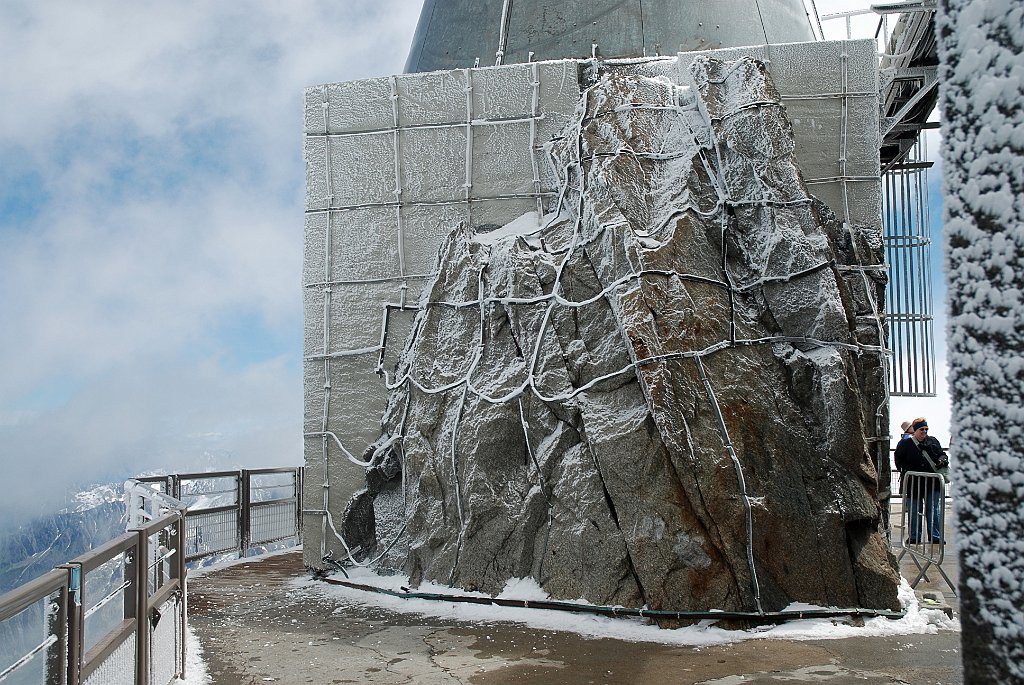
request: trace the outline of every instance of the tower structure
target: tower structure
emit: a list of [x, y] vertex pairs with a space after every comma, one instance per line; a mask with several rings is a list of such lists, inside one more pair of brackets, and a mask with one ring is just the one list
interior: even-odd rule
[[814, 41], [813, 23], [801, 0], [595, 0], [588, 2], [566, 2], [562, 0], [425, 0], [406, 66], [407, 73], [492, 65], [567, 58], [583, 59], [595, 56], [606, 58], [643, 57], [692, 51], [765, 44]]

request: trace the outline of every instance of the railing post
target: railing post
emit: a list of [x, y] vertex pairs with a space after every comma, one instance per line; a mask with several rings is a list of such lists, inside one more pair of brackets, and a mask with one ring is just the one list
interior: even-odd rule
[[185, 512], [178, 512], [178, 519], [173, 528], [170, 537], [168, 546], [174, 550], [174, 563], [171, 570], [172, 576], [177, 580], [180, 592], [180, 605], [178, 630], [181, 637], [180, 650], [178, 656], [178, 670], [180, 679], [185, 679], [187, 628], [187, 585], [186, 580], [187, 570], [185, 562]]
[[68, 593], [66, 614], [67, 636], [67, 682], [73, 685], [78, 685], [83, 656], [83, 588], [84, 580], [81, 565], [76, 563], [69, 563], [59, 567], [67, 570], [68, 576]]
[[149, 553], [148, 536], [144, 530], [136, 530], [137, 535], [134, 558], [134, 572], [133, 583], [135, 590], [134, 618], [136, 619], [136, 668], [135, 681], [136, 685], [149, 685], [149, 662], [150, 640], [148, 614], [148, 561]]
[[239, 481], [240, 487], [239, 508], [239, 516], [238, 516], [240, 536], [240, 558], [246, 558], [251, 537], [250, 524], [251, 517], [250, 516], [250, 480], [251, 476], [248, 470], [242, 469], [240, 473]]
[[47, 650], [44, 667], [47, 685], [65, 685], [67, 673], [65, 660], [66, 656], [66, 624], [68, 595], [67, 588], [62, 588], [57, 603], [49, 603], [46, 609], [47, 635], [57, 635], [57, 641]]

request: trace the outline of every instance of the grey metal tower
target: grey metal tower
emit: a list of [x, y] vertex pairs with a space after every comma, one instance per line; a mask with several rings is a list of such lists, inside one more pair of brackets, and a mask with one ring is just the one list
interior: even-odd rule
[[816, 39], [803, 0], [590, 0], [581, 3], [563, 0], [425, 0], [405, 69], [408, 73], [471, 67], [479, 61], [479, 65], [528, 62], [531, 52], [537, 60], [591, 57], [596, 44], [599, 55], [605, 58], [650, 56], [695, 50], [807, 41]]

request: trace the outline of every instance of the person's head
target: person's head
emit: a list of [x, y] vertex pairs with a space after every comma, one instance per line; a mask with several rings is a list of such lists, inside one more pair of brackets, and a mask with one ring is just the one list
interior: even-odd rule
[[928, 434], [928, 425], [926, 419], [922, 417], [915, 419], [911, 422], [911, 429], [914, 436], [918, 441], [922, 441]]
[[908, 433], [910, 430], [911, 422], [909, 421], [903, 421], [901, 424], [901, 429], [903, 433]]

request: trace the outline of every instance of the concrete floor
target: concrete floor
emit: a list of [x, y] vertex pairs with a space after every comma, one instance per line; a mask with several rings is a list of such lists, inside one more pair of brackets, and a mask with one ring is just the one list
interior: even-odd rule
[[[947, 630], [936, 634], [806, 641], [750, 640], [725, 646], [695, 648], [590, 638], [571, 633], [495, 623], [472, 624], [394, 612], [366, 605], [341, 602], [317, 588], [295, 582], [308, 577], [298, 551], [227, 567], [190, 580], [190, 622], [203, 647], [204, 657], [214, 684], [298, 683], [463, 684], [493, 685], [519, 683], [624, 684], [699, 683], [719, 685], [789, 682], [949, 684], [962, 683], [959, 633]], [[934, 572], [920, 588], [952, 598]], [[914, 567], [904, 559], [905, 575]]]

